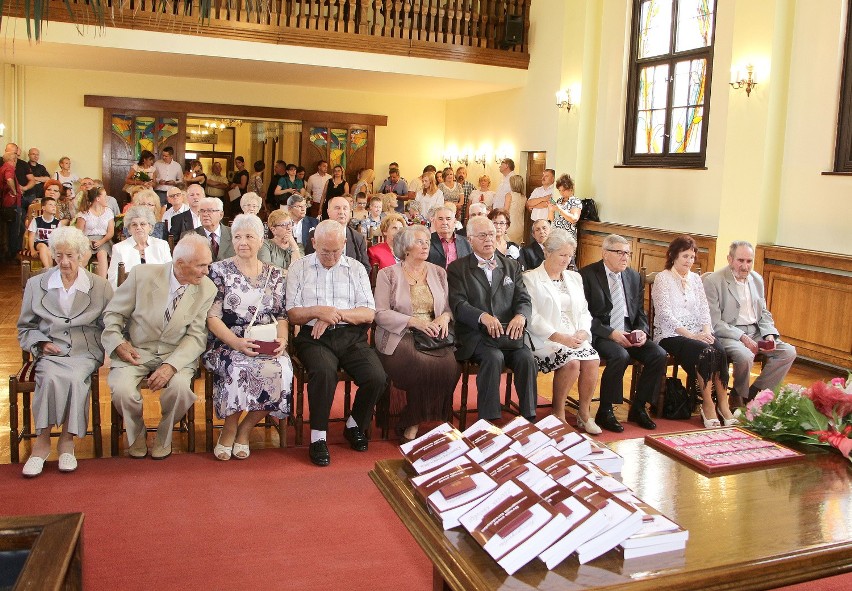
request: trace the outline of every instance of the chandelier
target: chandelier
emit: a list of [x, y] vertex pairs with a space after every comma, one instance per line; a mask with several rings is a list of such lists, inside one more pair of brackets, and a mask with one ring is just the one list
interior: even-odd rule
[[196, 125], [196, 127], [189, 130], [190, 136], [194, 138], [204, 138], [218, 133], [229, 127], [238, 127], [242, 125], [243, 121], [239, 119], [219, 119], [211, 121], [207, 121], [202, 124], [200, 123]]

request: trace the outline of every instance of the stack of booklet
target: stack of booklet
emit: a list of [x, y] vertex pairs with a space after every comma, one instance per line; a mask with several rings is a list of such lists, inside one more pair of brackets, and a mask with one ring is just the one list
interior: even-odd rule
[[612, 474], [620, 472], [624, 461], [618, 454], [566, 425], [551, 415], [534, 424], [519, 416], [501, 429], [481, 419], [462, 432], [445, 423], [399, 448], [417, 474], [411, 478], [413, 487], [445, 529], [462, 526], [510, 575], [537, 557], [551, 570], [574, 553], [583, 564], [611, 550], [621, 553], [625, 559], [681, 550], [685, 548], [688, 532], [639, 499]]

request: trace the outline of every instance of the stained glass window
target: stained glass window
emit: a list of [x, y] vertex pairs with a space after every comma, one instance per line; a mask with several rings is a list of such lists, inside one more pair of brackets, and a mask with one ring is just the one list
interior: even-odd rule
[[330, 146], [330, 165], [333, 167], [339, 165], [345, 170], [347, 162], [346, 155], [346, 146], [348, 133], [346, 129], [331, 129]]
[[628, 165], [653, 166], [702, 167], [705, 159], [710, 79], [712, 70], [715, 0], [634, 0], [634, 13], [624, 150], [624, 163]]

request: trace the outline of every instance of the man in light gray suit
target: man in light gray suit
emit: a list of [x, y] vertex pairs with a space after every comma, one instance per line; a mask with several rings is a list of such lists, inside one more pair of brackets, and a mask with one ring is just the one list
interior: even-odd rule
[[213, 257], [213, 261], [220, 261], [235, 256], [230, 228], [220, 223], [224, 215], [223, 208], [223, 203], [219, 198], [203, 198], [199, 207], [199, 212], [201, 223], [201, 227], [195, 229], [196, 233], [206, 238]]
[[160, 399], [162, 414], [152, 451], [153, 459], [163, 459], [171, 455], [172, 427], [186, 412], [196, 399], [191, 387], [198, 359], [206, 347], [206, 316], [218, 289], [207, 276], [211, 259], [211, 253], [207, 240], [196, 234], [186, 234], [175, 247], [173, 263], [138, 265], [132, 269], [128, 277], [118, 289], [104, 313], [103, 346], [112, 363], [107, 382], [112, 392], [113, 403], [124, 419], [132, 458], [144, 458], [148, 451], [139, 383], [147, 377], [150, 390], [161, 390]]
[[[730, 246], [727, 266], [705, 277], [703, 281], [710, 310], [713, 332], [719, 339], [734, 367], [734, 390], [731, 403], [738, 406], [754, 397], [762, 389], [772, 389], [780, 383], [796, 358], [796, 349], [792, 345], [782, 342], [772, 316], [766, 307], [763, 278], [753, 270], [754, 250], [750, 243], [743, 241], [734, 241]], [[750, 371], [757, 353], [765, 355], [767, 359], [759, 376], [749, 388]]]

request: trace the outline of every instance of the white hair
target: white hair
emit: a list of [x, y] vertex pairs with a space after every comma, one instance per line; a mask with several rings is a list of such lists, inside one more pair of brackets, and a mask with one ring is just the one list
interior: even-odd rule
[[52, 258], [55, 258], [57, 249], [64, 246], [69, 247], [76, 253], [80, 262], [84, 260], [87, 255], [91, 253], [91, 242], [82, 231], [73, 226], [60, 226], [52, 231], [48, 239], [48, 244]]
[[577, 243], [570, 232], [562, 228], [555, 228], [550, 233], [548, 237], [543, 244], [545, 252], [550, 253], [557, 251], [563, 248], [566, 244], [571, 246], [576, 252]]
[[623, 244], [630, 244], [624, 237], [616, 234], [610, 234], [603, 239], [602, 246], [602, 250], [610, 250], [614, 247]]
[[153, 231], [156, 221], [153, 213], [150, 208], [151, 207], [140, 205], [135, 205], [128, 209], [124, 217], [124, 225], [129, 228], [132, 221], [136, 219], [141, 219], [149, 225], [149, 234]]
[[206, 204], [210, 206], [218, 211], [223, 211], [224, 208], [222, 200], [216, 197], [204, 197], [200, 203], [200, 207], [202, 207]]
[[466, 227], [466, 232], [468, 237], [472, 237], [475, 232], [475, 225], [487, 225], [490, 230], [495, 230], [494, 224], [491, 220], [484, 216], [475, 216], [469, 218]]
[[335, 220], [324, 220], [318, 224], [314, 232], [314, 238], [318, 241], [323, 238], [329, 237], [340, 238], [345, 241], [346, 237], [346, 232], [345, 227]]
[[210, 244], [206, 238], [194, 232], [188, 232], [181, 238], [175, 247], [173, 253], [173, 258], [175, 262], [179, 260], [186, 262], [190, 262], [194, 260], [197, 254], [200, 249], [210, 249]]
[[247, 192], [241, 197], [240, 202], [240, 206], [242, 207], [251, 201], [259, 206], [263, 205], [262, 204], [262, 200], [260, 196], [255, 192]]
[[256, 237], [262, 240], [264, 237], [264, 233], [263, 224], [259, 217], [253, 214], [239, 214], [234, 219], [231, 225], [231, 229], [232, 235], [244, 229], [251, 231]]

